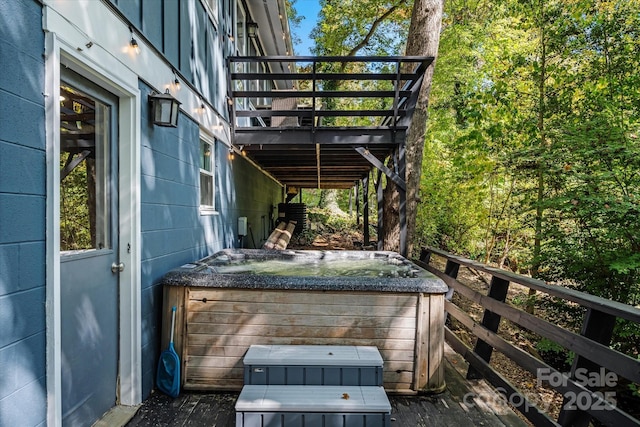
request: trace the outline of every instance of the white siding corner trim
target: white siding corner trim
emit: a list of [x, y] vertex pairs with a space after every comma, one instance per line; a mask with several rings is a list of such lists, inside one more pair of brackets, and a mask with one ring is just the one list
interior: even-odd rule
[[45, 5], [43, 16], [43, 27], [46, 33], [46, 63], [45, 92], [47, 165], [47, 241], [46, 245], [47, 275], [46, 315], [47, 319], [47, 394], [48, 398], [47, 423], [50, 427], [62, 425], [61, 384], [61, 315], [60, 293], [59, 188], [59, 123], [60, 105], [59, 101], [60, 67], [61, 62], [119, 97], [119, 163], [120, 173], [119, 192], [120, 241], [119, 258], [127, 266], [120, 276], [119, 309], [120, 316], [119, 347], [119, 404], [124, 405], [138, 405], [142, 398], [141, 323], [141, 240], [140, 213], [140, 113], [141, 101], [137, 74], [124, 65], [110, 52], [97, 45], [81, 50], [77, 46], [85, 46], [88, 36]]

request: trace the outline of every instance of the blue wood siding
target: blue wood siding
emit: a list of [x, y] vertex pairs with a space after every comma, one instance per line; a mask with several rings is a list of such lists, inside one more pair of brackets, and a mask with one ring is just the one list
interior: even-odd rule
[[141, 29], [141, 13], [142, 15], [141, 2], [143, 0], [112, 0], [118, 7], [121, 11], [134, 26]]
[[195, 52], [192, 37], [192, 24], [195, 25], [195, 22], [192, 23], [190, 13], [190, 8], [193, 9], [195, 0], [180, 0], [179, 21], [179, 28], [173, 33], [179, 36], [179, 45], [180, 49], [179, 58], [179, 69], [188, 81], [193, 82], [193, 66], [196, 61], [192, 61]]
[[[234, 161], [229, 161], [227, 148], [221, 143], [216, 144], [216, 215], [199, 215], [199, 168], [200, 132], [197, 124], [182, 113], [178, 128], [161, 128], [144, 121], [141, 131], [141, 216], [142, 238], [142, 329], [143, 397], [147, 397], [154, 385], [156, 364], [160, 349], [160, 327], [162, 292], [159, 282], [163, 275], [171, 269], [188, 262], [196, 260], [224, 248], [238, 247], [237, 230], [237, 217], [247, 216], [255, 234], [256, 247], [262, 245], [261, 237], [266, 231], [262, 229], [262, 221], [269, 227], [267, 218], [272, 208], [282, 199], [281, 187], [268, 178], [239, 156]], [[143, 99], [153, 90], [141, 81], [140, 88]], [[148, 104], [142, 103], [141, 117], [149, 117]], [[251, 247], [251, 239], [244, 240], [245, 247]]]
[[35, 0], [0, 0], [0, 103], [0, 226], [0, 323], [2, 329], [0, 339], [0, 425], [44, 425], [46, 418], [45, 356], [46, 352], [45, 325], [45, 208], [46, 200], [45, 153], [44, 70], [44, 36], [42, 30], [42, 8]]
[[[185, 79], [193, 84], [203, 98], [208, 100], [223, 115], [227, 115], [224, 99], [226, 92], [226, 85], [223, 72], [225, 64], [221, 52], [229, 50], [229, 46], [223, 47], [223, 43], [229, 44], [228, 37], [220, 37], [224, 33], [219, 30], [201, 0], [110, 0], [136, 29], [141, 32]], [[231, 7], [232, 3], [225, 1], [220, 4], [221, 16], [232, 16], [225, 8]], [[232, 25], [225, 20], [222, 25], [226, 27]], [[231, 32], [230, 28], [223, 31]]]
[[177, 68], [179, 68], [180, 39], [179, 38], [177, 29], [179, 28], [179, 16], [180, 6], [178, 0], [176, 0], [163, 2], [163, 51], [167, 59]]
[[162, 0], [143, 0], [142, 5], [142, 29], [147, 39], [157, 47], [161, 51], [163, 51], [163, 3], [173, 3], [171, 2], [166, 2]]

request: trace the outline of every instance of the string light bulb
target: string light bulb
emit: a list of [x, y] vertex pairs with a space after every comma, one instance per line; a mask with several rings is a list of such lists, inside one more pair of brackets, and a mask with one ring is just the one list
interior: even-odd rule
[[175, 70], [173, 70], [174, 77], [174, 81], [173, 82], [176, 89], [176, 90], [180, 90], [181, 84], [180, 86], [180, 82], [178, 78]]
[[129, 44], [130, 46], [136, 54], [139, 54], [140, 53], [140, 49], [138, 44], [134, 36], [132, 27], [129, 27], [131, 37], [130, 40]]

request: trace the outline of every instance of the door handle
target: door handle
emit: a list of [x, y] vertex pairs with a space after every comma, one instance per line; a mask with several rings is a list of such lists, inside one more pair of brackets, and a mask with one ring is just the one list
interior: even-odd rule
[[114, 262], [113, 264], [112, 262], [111, 271], [115, 274], [124, 271], [125, 265], [123, 262], [118, 263]]

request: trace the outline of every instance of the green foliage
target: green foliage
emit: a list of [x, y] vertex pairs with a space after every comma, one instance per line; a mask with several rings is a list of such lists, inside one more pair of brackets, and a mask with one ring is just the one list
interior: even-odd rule
[[[640, 304], [640, 120], [640, 45], [637, 41], [640, 24], [640, 0], [554, 0], [531, 2], [516, 0], [447, 0], [430, 102], [414, 246], [433, 245], [533, 274], [544, 280], [572, 284], [576, 289], [635, 305]], [[411, 3], [377, 0], [336, 2], [322, 1], [321, 19], [313, 34], [320, 55], [369, 54], [399, 54], [408, 25]], [[382, 15], [393, 8], [393, 13], [379, 26], [365, 47], [358, 47]]]
[[292, 43], [294, 46], [301, 43], [300, 39], [297, 32], [299, 29], [302, 22], [305, 18], [299, 15], [296, 8], [296, 0], [285, 0], [285, 5], [292, 38]]
[[[88, 186], [87, 179], [87, 162], [83, 160], [62, 182], [60, 188], [60, 249], [64, 251], [69, 250], [89, 249], [93, 247], [90, 226], [90, 215], [87, 197]], [[61, 169], [64, 168], [66, 158], [61, 158]]]
[[[431, 244], [503, 264], [515, 264], [521, 271], [533, 266], [541, 278], [552, 281], [571, 281], [578, 289], [635, 305], [640, 302], [640, 197], [640, 79], [636, 71], [640, 61], [637, 29], [640, 25], [640, 4], [637, 0], [521, 2], [507, 0], [489, 3], [448, 1], [434, 81], [423, 170], [422, 201], [418, 215], [418, 244]], [[534, 248], [535, 236], [539, 239], [539, 249]]]
[[[338, 2], [326, 0], [320, 0], [321, 8], [318, 25], [314, 29], [311, 34], [316, 43], [314, 54], [319, 55], [347, 55], [355, 53], [353, 49], [358, 49], [360, 54], [369, 55], [382, 55], [397, 54], [402, 52], [409, 24], [411, 8], [411, 2], [404, 0], [389, 1], [385, 0], [347, 0]], [[373, 24], [391, 10], [392, 12], [374, 28]], [[366, 44], [360, 45], [373, 29]]]
[[556, 369], [562, 372], [569, 372], [575, 357], [575, 353], [567, 350], [558, 344], [546, 338], [541, 338], [536, 345], [536, 349], [547, 363]]
[[639, 385], [634, 383], [630, 383], [628, 386], [633, 395], [637, 397], [640, 397], [640, 387]]

